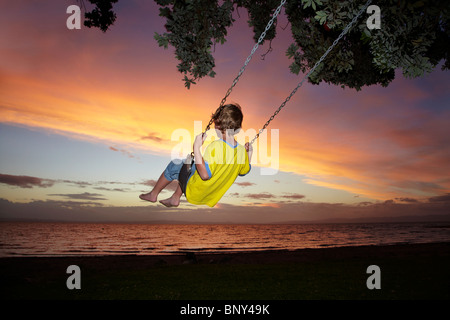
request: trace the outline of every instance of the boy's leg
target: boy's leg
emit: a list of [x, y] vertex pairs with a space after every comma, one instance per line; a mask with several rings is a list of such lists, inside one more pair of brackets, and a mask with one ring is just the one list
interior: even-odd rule
[[154, 187], [152, 191], [148, 193], [139, 195], [140, 199], [152, 202], [156, 202], [159, 194], [169, 183], [178, 178], [181, 168], [183, 164], [182, 160], [177, 159], [169, 162], [166, 168], [159, 178]]
[[163, 200], [160, 201], [160, 204], [161, 203], [167, 207], [176, 207], [179, 205], [180, 201], [180, 199], [183, 193], [181, 188], [179, 184], [176, 190], [170, 198]]
[[152, 202], [156, 202], [158, 196], [162, 189], [164, 189], [171, 181], [168, 180], [164, 175], [164, 173], [162, 173], [155, 185], [153, 189], [149, 193], [143, 194], [142, 193], [139, 197], [140, 199]]

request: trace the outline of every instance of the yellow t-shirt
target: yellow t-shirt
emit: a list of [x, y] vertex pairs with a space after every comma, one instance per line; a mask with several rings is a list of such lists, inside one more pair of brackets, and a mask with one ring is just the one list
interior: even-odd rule
[[209, 144], [204, 153], [203, 157], [207, 171], [210, 177], [210, 180], [202, 180], [197, 171], [189, 178], [186, 189], [186, 197], [188, 201], [193, 204], [200, 205], [205, 204], [212, 207], [218, 202], [234, 182], [238, 175], [242, 176], [248, 174], [251, 168], [245, 147], [237, 143], [234, 146], [220, 139]]

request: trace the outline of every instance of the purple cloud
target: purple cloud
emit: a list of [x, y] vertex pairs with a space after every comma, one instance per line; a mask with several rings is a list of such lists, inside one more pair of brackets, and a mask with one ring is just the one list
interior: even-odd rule
[[36, 177], [26, 176], [10, 175], [4, 174], [0, 174], [0, 183], [15, 186], [22, 188], [27, 188], [40, 187], [45, 188], [50, 187], [54, 185], [54, 181], [49, 179], [44, 179]]
[[107, 199], [103, 197], [103, 195], [95, 193], [91, 193], [85, 192], [86, 193], [76, 194], [49, 194], [49, 196], [57, 196], [64, 197], [68, 199], [81, 200], [107, 200]]

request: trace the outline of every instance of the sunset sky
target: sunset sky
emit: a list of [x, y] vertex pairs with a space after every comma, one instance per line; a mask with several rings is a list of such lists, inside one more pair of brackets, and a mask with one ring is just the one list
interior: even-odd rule
[[[66, 29], [67, 7], [77, 1], [2, 1], [0, 17], [0, 219], [24, 219], [76, 221], [143, 221], [260, 223], [382, 217], [399, 218], [407, 216], [450, 215], [450, 73], [439, 68], [419, 79], [405, 79], [400, 71], [387, 89], [380, 86], [365, 87], [359, 92], [334, 86], [305, 84], [269, 126], [267, 133], [256, 146], [251, 174], [239, 178], [215, 208], [191, 206], [184, 199], [178, 208], [168, 209], [159, 204], [146, 203], [138, 198], [140, 193], [149, 191], [183, 141], [187, 143], [204, 128], [253, 47], [252, 32], [242, 11], [229, 31], [226, 44], [215, 46], [216, 78], [203, 78], [188, 91], [184, 86], [172, 48], [165, 50], [159, 47], [153, 38], [154, 32], [163, 33], [165, 21], [158, 14], [158, 6], [152, 1], [120, 1], [114, 6], [118, 19], [108, 32], [83, 27], [79, 30]], [[302, 78], [289, 72], [285, 51], [292, 41], [290, 28], [280, 29], [287, 23], [284, 15], [277, 27], [278, 36], [272, 43], [273, 50], [263, 61], [260, 55], [267, 51], [268, 43], [260, 47], [227, 101], [240, 103], [244, 112], [243, 132], [237, 138], [241, 144], [262, 126]], [[173, 188], [160, 194], [160, 199], [170, 196]], [[181, 156], [190, 150], [181, 150]]]

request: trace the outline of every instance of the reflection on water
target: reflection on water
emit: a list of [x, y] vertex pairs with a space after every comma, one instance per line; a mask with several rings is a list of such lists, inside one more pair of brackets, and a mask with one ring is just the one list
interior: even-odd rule
[[105, 224], [83, 223], [48, 223], [2, 222], [0, 226], [0, 257], [15, 256], [38, 256], [136, 254], [142, 255], [169, 254], [188, 252], [221, 252], [271, 250], [291, 250], [305, 248], [393, 244], [404, 243], [450, 242], [450, 225], [443, 223], [422, 223], [312, 224], [284, 225], [162, 225], [140, 224]]

